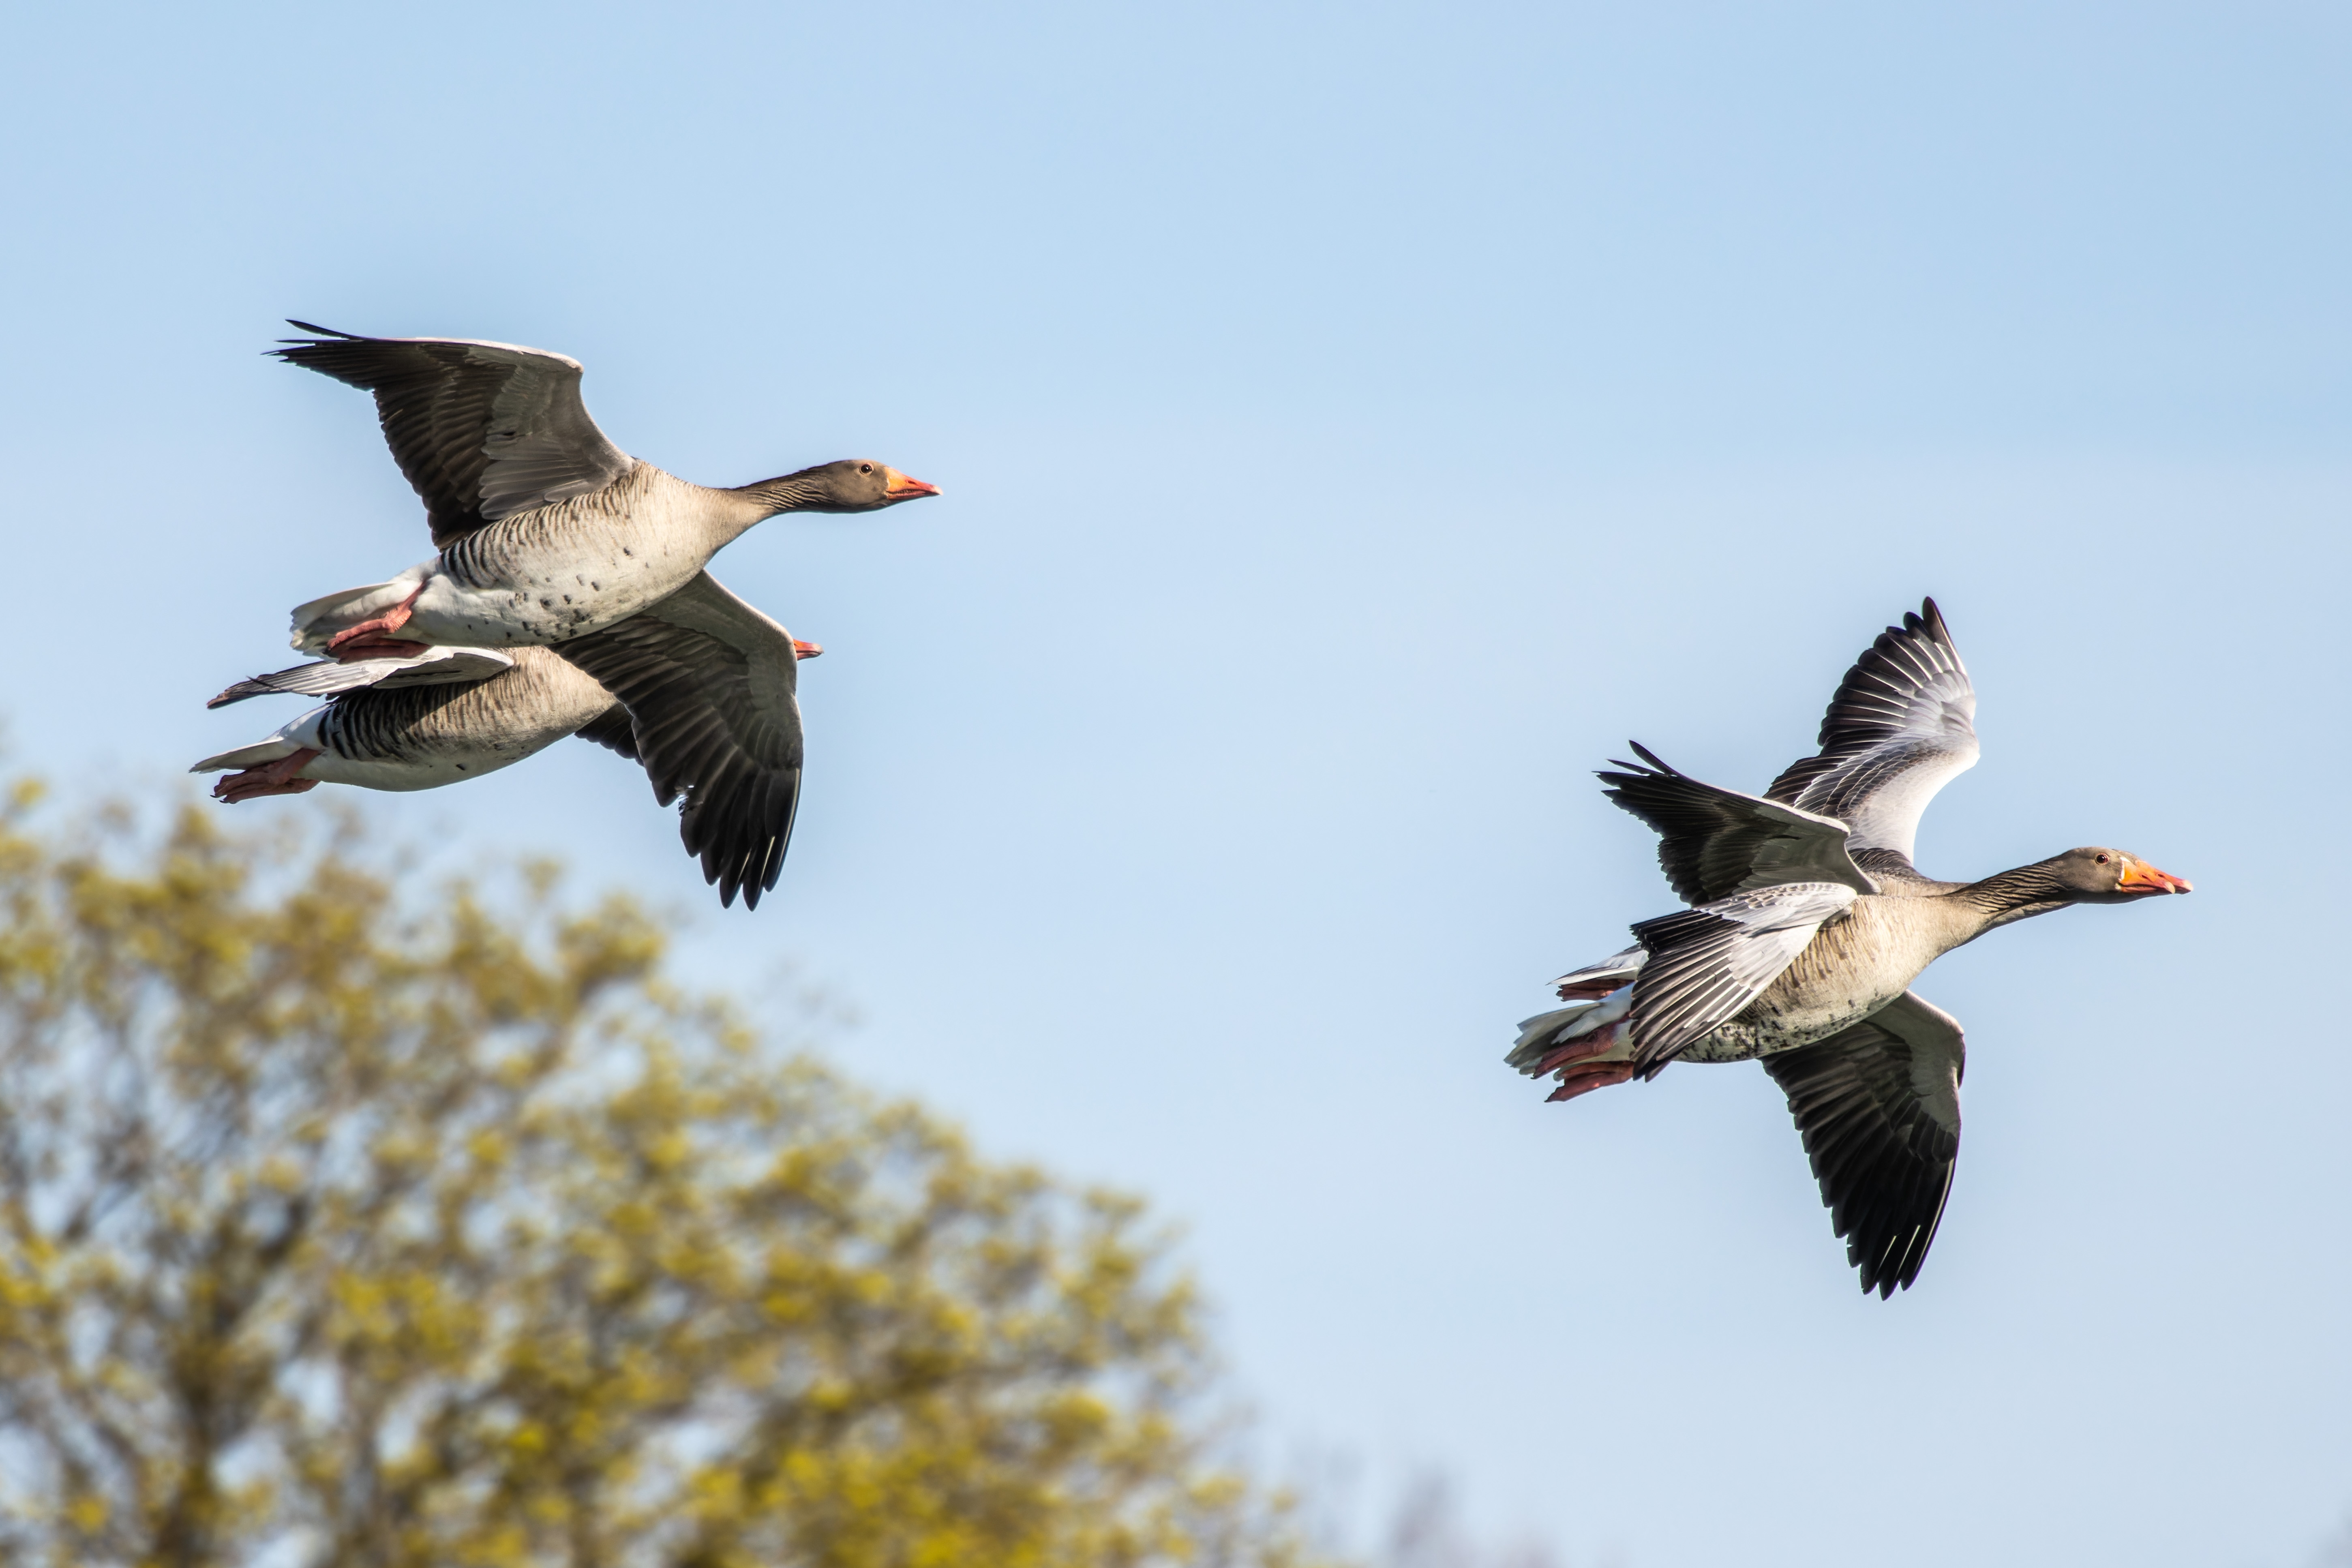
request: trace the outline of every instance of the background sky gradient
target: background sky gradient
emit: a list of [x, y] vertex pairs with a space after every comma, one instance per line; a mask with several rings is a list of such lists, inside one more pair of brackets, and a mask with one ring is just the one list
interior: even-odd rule
[[[18, 677], [5, 699], [15, 759], [82, 789], [145, 789], [299, 710], [200, 706], [230, 679], [282, 664], [289, 605], [398, 571], [430, 549], [361, 395], [262, 359], [284, 315], [369, 333], [491, 336], [582, 358], [590, 408], [622, 447], [692, 479], [734, 484], [843, 455], [887, 459], [947, 493], [877, 517], [779, 521], [727, 551], [719, 575], [829, 652], [803, 673], [812, 758], [797, 838], [772, 902], [720, 912], [634, 769], [581, 744], [459, 790], [365, 801], [384, 833], [448, 862], [544, 849], [677, 912], [686, 972], [757, 1000], [814, 981], [856, 1005], [842, 1058], [963, 1119], [986, 1148], [1148, 1192], [1183, 1224], [1273, 1464], [1356, 1470], [1366, 1500], [1421, 1466], [1448, 1469], [1482, 1534], [1548, 1539], [1567, 1566], [2307, 1565], [2352, 1507], [2344, 889], [2347, 514], [2352, 504], [2352, 12], [2309, 5], [872, 5], [648, 8], [572, 4], [12, 7], [0, 126], [0, 420]], [[2096, 841], [2194, 879], [2194, 898], [2036, 920], [1942, 960], [1919, 986], [1969, 1029], [1969, 1131], [1946, 1224], [1917, 1289], [1887, 1303], [1858, 1295], [1776, 1090], [1755, 1068], [1695, 1068], [1557, 1107], [1499, 1060], [1554, 973], [1622, 947], [1627, 923], [1674, 908], [1645, 832], [1589, 777], [1633, 735], [1702, 778], [1754, 790], [1802, 752], [1851, 658], [1926, 592], [1939, 597], [1979, 688], [1984, 758], [1927, 816], [1924, 868], [1966, 878]], [[313, 811], [325, 793], [240, 808], [242, 821]]]

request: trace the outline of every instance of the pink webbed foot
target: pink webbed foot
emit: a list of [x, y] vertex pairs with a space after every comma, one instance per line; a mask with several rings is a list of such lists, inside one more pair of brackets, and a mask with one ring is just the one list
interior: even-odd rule
[[805, 660], [821, 656], [824, 651], [821, 645], [793, 637], [792, 644], [796, 660]]
[[1595, 1061], [1591, 1059], [1612, 1051], [1620, 1042], [1624, 1021], [1621, 1019], [1555, 1048], [1539, 1060], [1535, 1069], [1537, 1077], [1558, 1071], [1560, 1086], [1547, 1097], [1549, 1102], [1565, 1100], [1600, 1088], [1627, 1081], [1637, 1069], [1631, 1061]]
[[1628, 1081], [1637, 1070], [1632, 1062], [1610, 1062], [1570, 1067], [1560, 1073], [1560, 1086], [1546, 1098], [1548, 1102], [1568, 1100], [1595, 1089]]
[[216, 781], [212, 791], [215, 798], [229, 804], [268, 795], [304, 793], [315, 787], [319, 780], [294, 776], [321, 752], [307, 748], [295, 751], [287, 757], [269, 763], [225, 775]]
[[405, 599], [384, 614], [348, 627], [330, 639], [327, 651], [339, 661], [349, 662], [370, 658], [408, 658], [422, 653], [430, 645], [393, 637], [413, 616], [414, 605], [424, 590], [422, 584]]
[[1626, 982], [1621, 980], [1602, 979], [1601, 980], [1560, 984], [1557, 993], [1560, 1000], [1596, 1000], [1603, 998], [1622, 987]]

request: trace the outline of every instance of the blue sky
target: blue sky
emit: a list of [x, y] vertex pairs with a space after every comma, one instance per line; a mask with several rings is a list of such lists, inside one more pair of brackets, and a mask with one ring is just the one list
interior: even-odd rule
[[[961, 1117], [988, 1149], [1146, 1191], [1182, 1223], [1271, 1455], [1352, 1455], [1372, 1495], [1416, 1466], [1448, 1468], [1482, 1533], [1547, 1538], [1565, 1564], [2305, 1564], [2352, 1508], [2341, 871], [2346, 645], [2352, 21], [2332, 7], [2273, 5], [1245, 5], [16, 7], [0, 126], [0, 286], [9, 302], [0, 401], [21, 677], [5, 702], [16, 757], [83, 788], [146, 788], [294, 713], [200, 707], [227, 679], [281, 662], [288, 606], [425, 555], [421, 520], [358, 395], [260, 358], [284, 315], [367, 332], [495, 336], [581, 357], [591, 409], [622, 447], [696, 480], [734, 484], [841, 455], [882, 458], [948, 492], [876, 517], [777, 521], [729, 549], [719, 574], [829, 652], [803, 673], [813, 761], [786, 879], [758, 914], [718, 910], [635, 774], [583, 744], [457, 791], [368, 803], [386, 835], [462, 856], [549, 849], [677, 913], [687, 972], [758, 999], [796, 973], [857, 1005], [843, 1060]], [[1851, 657], [1925, 592], [1939, 597], [1979, 686], [1984, 761], [1937, 800], [1919, 841], [1931, 873], [1973, 877], [2088, 841], [2120, 845], [2197, 882], [2195, 898], [2036, 920], [1944, 959], [1918, 986], [1969, 1028], [1969, 1127], [1951, 1208], [1918, 1289], [1888, 1303], [1855, 1291], [1775, 1090], [1753, 1068], [1698, 1068], [1554, 1107], [1498, 1059], [1549, 980], [1673, 905], [1645, 834], [1589, 777], [1633, 735], [1703, 778], [1755, 789], [1801, 751]]]

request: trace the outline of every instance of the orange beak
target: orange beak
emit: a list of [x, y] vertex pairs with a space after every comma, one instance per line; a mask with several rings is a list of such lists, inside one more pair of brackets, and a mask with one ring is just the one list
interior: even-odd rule
[[792, 644], [797, 660], [803, 660], [819, 657], [824, 651], [821, 645], [813, 642], [793, 638]]
[[885, 498], [893, 502], [923, 496], [935, 496], [941, 493], [939, 487], [911, 478], [885, 465], [884, 471], [886, 479]]
[[2189, 881], [2170, 875], [2142, 860], [2127, 857], [2119, 886], [2124, 890], [2148, 893], [2189, 893], [2193, 889]]

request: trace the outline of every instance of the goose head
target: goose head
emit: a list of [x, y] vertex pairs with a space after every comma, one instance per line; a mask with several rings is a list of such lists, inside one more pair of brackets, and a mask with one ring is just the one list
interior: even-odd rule
[[2074, 848], [2046, 863], [2052, 879], [2074, 902], [2121, 903], [2152, 896], [2191, 892], [2191, 884], [2122, 850], [2101, 847]]
[[877, 510], [906, 500], [940, 494], [939, 487], [911, 478], [885, 464], [866, 459], [846, 459], [813, 467], [789, 477], [788, 482], [804, 499], [793, 510], [830, 513], [852, 513]]

